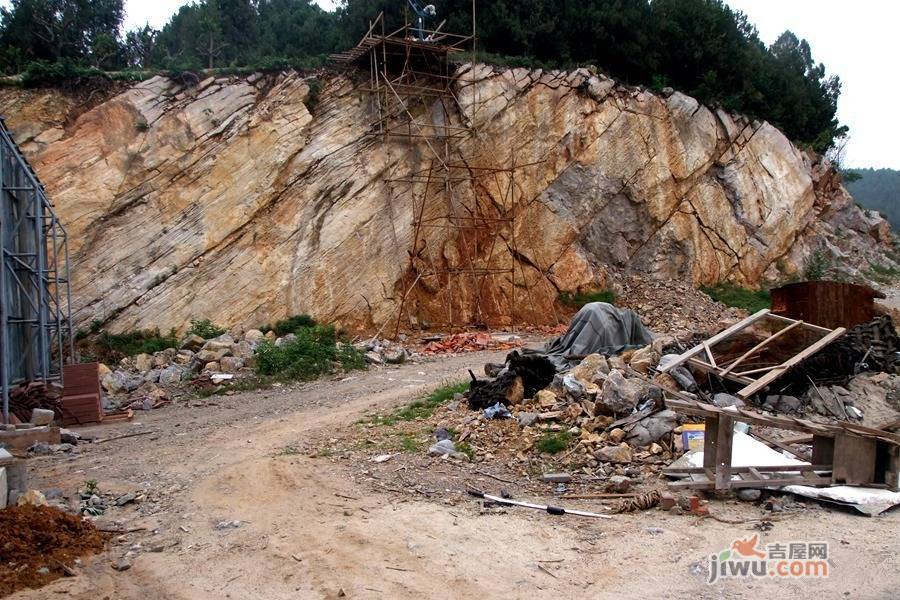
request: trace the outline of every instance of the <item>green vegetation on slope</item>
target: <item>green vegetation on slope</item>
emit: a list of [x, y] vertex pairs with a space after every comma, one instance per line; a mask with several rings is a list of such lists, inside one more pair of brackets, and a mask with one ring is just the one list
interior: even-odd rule
[[876, 210], [889, 220], [894, 229], [900, 228], [900, 170], [888, 169], [852, 169], [847, 171], [860, 177], [854, 181], [845, 183], [846, 187], [858, 204], [868, 209]]
[[743, 309], [751, 313], [755, 313], [762, 309], [771, 307], [771, 297], [768, 290], [751, 290], [743, 288], [731, 283], [720, 283], [710, 287], [701, 287], [701, 290], [715, 300], [728, 306]]

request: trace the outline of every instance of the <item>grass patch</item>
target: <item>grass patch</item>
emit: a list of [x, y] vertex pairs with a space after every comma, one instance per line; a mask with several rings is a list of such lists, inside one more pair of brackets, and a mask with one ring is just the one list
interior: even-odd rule
[[580, 308], [586, 304], [594, 302], [602, 302], [614, 304], [616, 300], [616, 296], [614, 292], [605, 290], [600, 291], [582, 292], [574, 294], [566, 293], [560, 294], [559, 298], [562, 303], [570, 307]]
[[288, 334], [298, 334], [302, 329], [313, 327], [317, 325], [316, 321], [308, 315], [295, 315], [283, 320], [277, 321], [274, 325], [268, 324], [262, 327], [261, 330], [265, 334], [272, 330], [277, 336], [282, 337]]
[[89, 338], [83, 337], [80, 341], [79, 349], [83, 355], [88, 355], [103, 363], [114, 363], [124, 358], [143, 353], [150, 354], [169, 348], [178, 348], [178, 337], [174, 328], [166, 335], [162, 335], [158, 329], [133, 331], [114, 334], [104, 331], [94, 331], [93, 324], [90, 332], [96, 334]]
[[400, 439], [400, 446], [404, 452], [417, 453], [422, 449], [423, 445], [421, 441], [414, 436], [409, 434], [403, 434]]
[[467, 392], [469, 385], [468, 381], [461, 382], [444, 386], [437, 389], [424, 398], [415, 400], [407, 405], [398, 409], [389, 415], [376, 415], [359, 423], [368, 424], [390, 426], [402, 421], [412, 421], [430, 418], [436, 409], [453, 398], [455, 394]]
[[714, 300], [729, 306], [743, 309], [751, 313], [754, 313], [762, 309], [771, 307], [771, 297], [769, 291], [764, 289], [756, 290], [745, 289], [731, 283], [720, 283], [710, 287], [701, 287], [700, 289]]
[[544, 434], [535, 444], [535, 448], [541, 453], [556, 454], [566, 449], [572, 440], [572, 435], [566, 430], [561, 432], [549, 432]]
[[346, 343], [339, 343], [335, 329], [331, 326], [300, 327], [295, 333], [297, 339], [280, 347], [269, 341], [262, 342], [256, 353], [257, 364], [256, 369], [258, 375], [293, 380], [310, 380], [325, 374], [333, 372], [338, 368], [345, 370], [363, 369], [365, 365], [363, 354], [351, 345]]
[[209, 339], [217, 337], [225, 333], [226, 330], [217, 326], [209, 319], [203, 318], [205, 319], [190, 319], [190, 327], [187, 331], [187, 334], [192, 335], [197, 335], [205, 339]]
[[455, 446], [458, 452], [465, 454], [470, 460], [474, 460], [475, 456], [475, 451], [468, 442], [463, 441], [455, 443]]
[[303, 452], [294, 446], [289, 445], [282, 448], [276, 452], [273, 456], [292, 456], [299, 455]]

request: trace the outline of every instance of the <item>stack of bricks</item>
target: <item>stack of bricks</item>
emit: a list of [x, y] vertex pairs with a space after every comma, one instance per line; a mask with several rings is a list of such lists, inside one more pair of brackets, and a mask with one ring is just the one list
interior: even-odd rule
[[60, 408], [64, 425], [98, 423], [102, 421], [103, 415], [99, 377], [99, 363], [86, 363], [85, 364], [69, 365], [64, 366], [64, 392]]

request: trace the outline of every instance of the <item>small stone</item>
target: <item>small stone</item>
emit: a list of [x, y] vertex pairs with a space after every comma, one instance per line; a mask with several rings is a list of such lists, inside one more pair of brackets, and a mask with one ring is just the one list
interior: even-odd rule
[[746, 405], [744, 401], [737, 397], [726, 393], [718, 393], [713, 396], [713, 402], [717, 407], [723, 408], [733, 406], [740, 408]]
[[452, 440], [448, 439], [444, 439], [439, 441], [428, 449], [427, 454], [432, 457], [455, 454], [457, 450]]
[[572, 476], [567, 473], [561, 472], [559, 473], [549, 473], [542, 475], [542, 481], [550, 483], [567, 483], [572, 481]]
[[245, 332], [243, 337], [245, 341], [254, 344], [259, 344], [265, 339], [265, 335], [261, 331], [257, 329], [250, 329]]
[[220, 521], [215, 525], [215, 529], [220, 530], [234, 529], [239, 528], [243, 523], [239, 520], [229, 520], [227, 521]]
[[408, 356], [406, 350], [402, 348], [398, 350], [392, 350], [384, 352], [384, 361], [389, 364], [401, 364], [405, 362]]
[[609, 439], [614, 443], [618, 444], [622, 442], [625, 438], [627, 434], [623, 429], [619, 428], [613, 428], [609, 433]]
[[535, 400], [540, 404], [541, 408], [549, 409], [555, 406], [557, 402], [557, 397], [552, 391], [548, 390], [542, 390], [537, 392], [535, 396]]
[[222, 372], [229, 373], [234, 373], [240, 370], [244, 365], [243, 359], [235, 357], [223, 357], [219, 362]]
[[626, 464], [631, 462], [633, 457], [630, 447], [627, 444], [623, 443], [616, 446], [608, 446], [600, 448], [594, 452], [594, 457], [601, 462], [607, 462], [619, 464]]
[[746, 502], [755, 502], [759, 500], [762, 496], [762, 492], [760, 489], [750, 488], [742, 488], [737, 490], [736, 494], [739, 499]]
[[113, 563], [113, 568], [117, 571], [126, 571], [132, 567], [132, 563], [130, 559], [124, 557]]
[[520, 426], [523, 428], [528, 427], [534, 424], [539, 418], [539, 413], [531, 412], [519, 412], [516, 416]]
[[47, 575], [50, 573], [50, 569], [47, 567], [40, 567], [36, 572], [41, 575]]
[[653, 455], [657, 455], [662, 453], [663, 449], [660, 445], [656, 443], [652, 443], [648, 448], [649, 452]]
[[626, 493], [632, 488], [632, 480], [626, 476], [618, 475], [613, 475], [607, 480], [606, 487], [607, 492], [616, 493]]
[[54, 411], [40, 408], [34, 408], [32, 411], [30, 421], [36, 426], [40, 426], [49, 425], [54, 419]]
[[70, 444], [77, 445], [81, 439], [81, 436], [76, 432], [66, 429], [60, 429], [60, 439], [62, 443], [66, 443]]
[[364, 354], [365, 361], [370, 364], [379, 365], [384, 364], [384, 360], [381, 354], [375, 351], [371, 351]]
[[135, 501], [136, 497], [136, 493], [127, 493], [118, 497], [114, 503], [118, 506], [123, 506], [127, 504]]
[[451, 439], [451, 435], [449, 431], [446, 427], [439, 427], [434, 430], [434, 435], [437, 441], [447, 440]]
[[153, 356], [149, 354], [145, 353], [141, 353], [134, 357], [134, 361], [135, 367], [139, 372], [144, 373], [150, 370], [153, 366]]

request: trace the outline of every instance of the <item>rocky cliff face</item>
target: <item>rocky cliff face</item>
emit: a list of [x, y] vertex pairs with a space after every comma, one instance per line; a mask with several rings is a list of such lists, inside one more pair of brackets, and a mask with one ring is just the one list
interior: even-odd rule
[[[411, 106], [426, 118], [447, 119], [478, 131], [460, 143], [456, 155], [475, 173], [480, 165], [523, 165], [506, 194], [499, 183], [483, 182], [460, 191], [461, 210], [496, 218], [489, 227], [462, 232], [438, 228], [423, 234], [418, 254], [410, 261], [420, 186], [387, 181], [392, 173], [429, 169], [430, 157], [422, 146], [368, 136], [376, 114], [370, 97], [345, 76], [328, 76], [315, 94], [297, 73], [216, 78], [188, 85], [158, 76], [98, 102], [53, 91], [0, 91], [0, 108], [54, 201], [71, 239], [73, 313], [81, 326], [98, 319], [113, 329], [183, 326], [192, 317], [208, 317], [221, 324], [252, 326], [290, 314], [307, 313], [349, 328], [373, 328], [391, 319], [422, 263], [453, 269], [470, 265], [516, 272], [514, 289], [507, 274], [486, 275], [478, 287], [465, 277], [423, 279], [405, 301], [416, 322], [441, 322], [449, 300], [457, 322], [475, 319], [502, 324], [501, 314], [537, 323], [551, 320], [558, 294], [616, 285], [617, 274], [626, 271], [706, 283], [728, 280], [747, 285], [798, 274], [813, 250], [824, 249], [851, 273], [881, 253], [891, 234], [885, 220], [857, 208], [828, 164], [797, 149], [775, 127], [710, 109], [679, 93], [660, 95], [621, 86], [583, 70], [568, 73], [496, 69], [482, 65], [460, 69], [454, 106]], [[429, 193], [423, 214], [441, 214], [446, 199]]]

